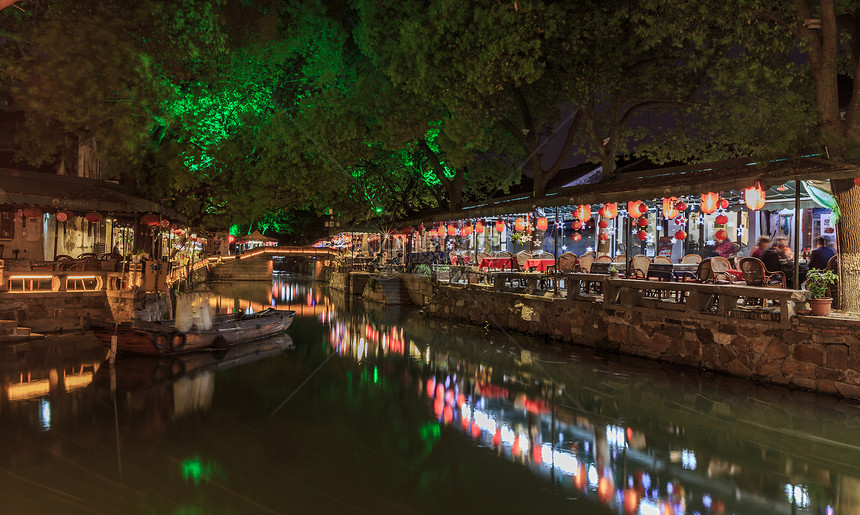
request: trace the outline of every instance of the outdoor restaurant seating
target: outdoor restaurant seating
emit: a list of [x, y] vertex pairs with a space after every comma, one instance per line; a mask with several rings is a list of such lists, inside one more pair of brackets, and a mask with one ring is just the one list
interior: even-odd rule
[[583, 255], [583, 256], [579, 258], [579, 271], [583, 273], [590, 273], [592, 263], [594, 262], [594, 257], [592, 253], [587, 253]]
[[743, 279], [746, 284], [750, 286], [786, 288], [787, 281], [786, 276], [782, 271], [768, 272], [764, 264], [760, 259], [752, 257], [740, 259], [740, 268], [743, 274]]
[[624, 263], [628, 260], [627, 259], [628, 256], [624, 254], [621, 254], [616, 256], [614, 261], [617, 263]]
[[702, 261], [702, 257], [698, 254], [687, 254], [681, 259], [681, 263], [686, 264], [697, 264]]
[[631, 262], [631, 269], [627, 275], [633, 278], [645, 278], [647, 275], [648, 268], [652, 260], [645, 255], [640, 254], [632, 257]]
[[596, 261], [598, 262], [605, 263], [609, 263], [613, 262], [613, 259], [608, 255], [603, 254], [603, 255], [598, 256]]
[[578, 259], [576, 254], [569, 252], [565, 252], [559, 256], [558, 261], [558, 272], [576, 272]]
[[666, 256], [660, 255], [658, 255], [653, 258], [653, 263], [664, 264], [672, 264], [672, 262], [670, 258]]

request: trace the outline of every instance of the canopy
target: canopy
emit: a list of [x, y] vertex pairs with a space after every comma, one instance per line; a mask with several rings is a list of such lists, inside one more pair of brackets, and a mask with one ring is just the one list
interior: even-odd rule
[[166, 218], [185, 223], [187, 218], [171, 209], [149, 200], [137, 196], [127, 188], [114, 183], [80, 177], [59, 175], [43, 172], [35, 172], [0, 168], [0, 204], [46, 208], [50, 211], [58, 210], [92, 211], [130, 215], [140, 213], [160, 213]]
[[241, 242], [276, 242], [279, 241], [275, 238], [268, 237], [263, 235], [258, 231], [256, 230], [236, 241]]

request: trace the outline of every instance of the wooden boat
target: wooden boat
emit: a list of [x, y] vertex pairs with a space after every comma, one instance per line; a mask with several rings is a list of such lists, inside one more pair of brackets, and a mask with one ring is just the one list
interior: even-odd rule
[[106, 347], [110, 348], [112, 337], [116, 335], [118, 352], [160, 356], [179, 354], [214, 348], [223, 348], [240, 343], [268, 337], [285, 331], [290, 325], [295, 315], [295, 311], [270, 308], [253, 314], [238, 313], [219, 315], [213, 318], [211, 329], [200, 330], [194, 329], [184, 332], [175, 329], [173, 320], [156, 322], [135, 321], [113, 324], [90, 320], [90, 328], [96, 336]]

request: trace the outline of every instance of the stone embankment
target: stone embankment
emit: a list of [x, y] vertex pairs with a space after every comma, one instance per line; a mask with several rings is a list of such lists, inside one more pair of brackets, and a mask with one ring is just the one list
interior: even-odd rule
[[[455, 319], [538, 335], [608, 351], [632, 355], [719, 372], [770, 383], [795, 387], [860, 400], [860, 319], [835, 315], [830, 317], [796, 316], [788, 297], [781, 299], [782, 315], [755, 311], [698, 309], [659, 300], [625, 299], [625, 291], [610, 300], [610, 294], [589, 296], [562, 292], [547, 292], [533, 295], [474, 284], [454, 286], [436, 282], [425, 276], [402, 274], [400, 278], [412, 302], [431, 316]], [[368, 282], [364, 291], [351, 290], [352, 295], [363, 294], [368, 299], [385, 302], [381, 285]], [[720, 289], [712, 298], [732, 298], [733, 290]], [[333, 274], [348, 276], [331, 278], [342, 284], [350, 284], [350, 274]], [[700, 287], [691, 295], [706, 298], [706, 288]], [[602, 288], [610, 293], [616, 282], [607, 280]]]

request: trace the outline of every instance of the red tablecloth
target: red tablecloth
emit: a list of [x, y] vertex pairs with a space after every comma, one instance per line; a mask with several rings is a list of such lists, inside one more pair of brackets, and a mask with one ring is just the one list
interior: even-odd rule
[[524, 268], [535, 268], [537, 271], [544, 272], [546, 271], [548, 267], [555, 265], [555, 259], [529, 259], [525, 261]]
[[513, 259], [516, 258], [506, 257], [494, 257], [492, 258], [483, 258], [479, 264], [479, 268], [499, 268], [512, 267]]
[[472, 258], [469, 256], [455, 256], [451, 261], [452, 266], [453, 265], [460, 265], [471, 262]]
[[725, 272], [731, 275], [732, 275], [735, 281], [742, 281], [743, 279], [743, 272], [739, 270], [731, 269], [729, 269]]

